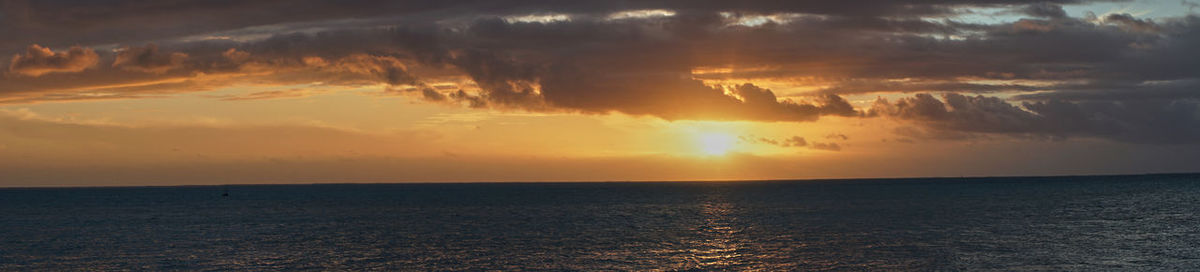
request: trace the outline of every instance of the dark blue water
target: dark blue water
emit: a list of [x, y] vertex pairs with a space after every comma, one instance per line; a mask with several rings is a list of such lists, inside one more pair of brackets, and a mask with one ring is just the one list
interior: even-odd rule
[[[1158, 175], [1150, 176], [690, 183], [424, 184], [28, 189], [0, 189], [0, 270], [222, 270], [226, 269], [349, 270], [778, 270], [869, 270], [892, 269], [932, 270], [1198, 270], [1200, 264], [1200, 175]], [[226, 187], [231, 196], [220, 197]]]

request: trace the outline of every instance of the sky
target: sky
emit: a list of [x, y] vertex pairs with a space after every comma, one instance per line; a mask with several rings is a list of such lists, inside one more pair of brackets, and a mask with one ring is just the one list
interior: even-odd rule
[[632, 1], [610, 0], [548, 1], [347, 1], [317, 0], [261, 1], [0, 0], [0, 59], [0, 118], [0, 187], [305, 183], [722, 180], [1126, 174], [1200, 172], [1200, 1], [975, 0], [827, 1]]

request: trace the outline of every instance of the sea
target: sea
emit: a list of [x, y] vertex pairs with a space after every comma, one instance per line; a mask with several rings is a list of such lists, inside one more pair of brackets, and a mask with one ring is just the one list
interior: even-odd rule
[[714, 182], [486, 183], [250, 185], [158, 187], [26, 188], [0, 189], [0, 271], [197, 271], [218, 270], [461, 271], [725, 271], [918, 270], [922, 271], [995, 270], [1111, 271], [1116, 270], [1200, 270], [1200, 174], [1110, 176], [824, 180]]

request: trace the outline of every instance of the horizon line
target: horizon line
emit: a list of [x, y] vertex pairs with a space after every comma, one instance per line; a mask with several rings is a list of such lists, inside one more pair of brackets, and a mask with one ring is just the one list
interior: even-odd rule
[[725, 179], [703, 180], [601, 180], [589, 181], [585, 180], [545, 181], [447, 181], [443, 182], [431, 181], [396, 182], [321, 182], [299, 183], [239, 183], [217, 184], [187, 184], [165, 185], [111, 185], [77, 186], [0, 186], [0, 190], [15, 189], [75, 189], [98, 188], [149, 188], [172, 187], [211, 187], [234, 186], [285, 186], [308, 185], [424, 185], [451, 184], [556, 184], [579, 183], [719, 183], [752, 182], [811, 182], [834, 181], [881, 181], [927, 179], [934, 180], [957, 179], [985, 179], [1042, 178], [1097, 177], [1167, 176], [1177, 176], [1200, 175], [1200, 172], [1161, 172], [1159, 173], [1120, 174], [1080, 174], [1046, 175], [953, 176], [901, 177], [865, 177], [843, 178], [759, 179], [747, 179], [741, 180]]

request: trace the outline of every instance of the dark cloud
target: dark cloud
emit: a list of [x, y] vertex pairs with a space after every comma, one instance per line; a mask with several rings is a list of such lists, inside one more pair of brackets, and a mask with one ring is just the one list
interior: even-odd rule
[[477, 50], [466, 50], [453, 57], [448, 61], [472, 78], [483, 90], [480, 98], [492, 104], [503, 107], [511, 107], [524, 108], [536, 110], [544, 108], [544, 103], [540, 96], [536, 93], [533, 86], [540, 74], [540, 66], [519, 62], [512, 58], [493, 53]]
[[1117, 25], [1128, 30], [1144, 32], [1157, 32], [1161, 30], [1159, 26], [1151, 20], [1145, 19], [1139, 19], [1127, 13], [1121, 14], [1111, 14], [1103, 18], [1104, 22]]
[[352, 55], [341, 59], [334, 63], [337, 69], [350, 73], [374, 76], [379, 81], [392, 85], [413, 85], [418, 84], [417, 79], [408, 73], [404, 64], [398, 58], [387, 56], [357, 55]]
[[1123, 101], [1146, 100], [1199, 99], [1200, 99], [1200, 79], [1187, 79], [1185, 80], [1157, 81], [1100, 80], [1070, 84], [1061, 84], [1044, 88], [1056, 90], [1052, 92], [1031, 93], [1014, 96], [1014, 99], [1028, 101], [1064, 100], [1069, 101]]
[[[886, 116], [917, 122], [934, 131], [1012, 135], [1091, 136], [1130, 142], [1165, 143], [1190, 142], [1174, 136], [1154, 136], [1149, 133], [1167, 133], [1161, 119], [1188, 126], [1186, 107], [1195, 103], [1200, 75], [1200, 17], [1150, 19], [1124, 14], [1085, 18], [1069, 18], [1062, 7], [1079, 1], [878, 1], [856, 2], [698, 1], [307, 1], [219, 1], [121, 2], [6, 1], [0, 34], [17, 39], [0, 41], [0, 51], [48, 40], [50, 45], [81, 43], [89, 46], [119, 43], [116, 53], [91, 53], [93, 63], [111, 61], [111, 66], [32, 71], [71, 71], [72, 81], [57, 75], [6, 78], [0, 85], [5, 101], [31, 101], [47, 93], [97, 89], [130, 96], [168, 92], [201, 91], [236, 84], [314, 84], [352, 86], [384, 85], [411, 91], [424, 100], [480, 108], [599, 114], [612, 112], [680, 119], [810, 122], [822, 116]], [[864, 115], [840, 95], [895, 92], [940, 92], [1000, 95], [1015, 99], [951, 94], [939, 99], [925, 94], [877, 105]], [[1012, 22], [976, 23], [959, 21], [955, 16], [979, 8], [1000, 8], [1029, 16]], [[823, 88], [811, 93], [791, 93], [752, 82], [802, 80]], [[675, 12], [673, 16], [611, 20], [610, 12], [659, 8]], [[561, 15], [563, 20], [523, 21], [515, 18], [529, 14]], [[1049, 117], [1050, 112], [1078, 112], [1090, 118]], [[1070, 130], [1052, 124], [1067, 120], [1084, 123]], [[428, 85], [452, 80], [457, 85], [442, 90]], [[729, 72], [693, 73], [703, 69]]]
[[181, 68], [184, 61], [188, 58], [188, 54], [177, 52], [168, 53], [164, 52], [159, 52], [157, 44], [148, 44], [141, 47], [130, 46], [120, 49], [115, 56], [112, 66], [126, 70], [160, 74], [173, 69]]
[[1037, 17], [1054, 18], [1063, 18], [1067, 17], [1065, 10], [1064, 11], [1061, 5], [1049, 3], [1033, 3], [1021, 9], [1020, 11], [1028, 15]]
[[55, 52], [48, 48], [34, 44], [29, 46], [26, 50], [24, 54], [18, 54], [13, 57], [9, 66], [9, 72], [27, 76], [35, 77], [50, 73], [59, 73], [80, 72], [95, 65], [98, 61], [98, 56], [93, 49], [76, 46], [72, 47], [66, 52]]
[[843, 94], [876, 93], [888, 93], [899, 92], [903, 93], [918, 92], [950, 92], [973, 93], [1018, 92], [1031, 92], [1048, 88], [1017, 84], [985, 84], [950, 81], [915, 82], [893, 82], [873, 80], [849, 80], [843, 82], [839, 82], [832, 86], [824, 88], [818, 91], [820, 93]]
[[460, 102], [464, 102], [468, 107], [473, 108], [483, 108], [487, 107], [487, 102], [482, 98], [478, 96], [471, 95], [460, 89], [447, 95], [448, 97]]
[[[823, 115], [853, 116], [858, 114], [847, 101], [835, 95], [826, 95], [815, 98], [811, 103], [778, 99], [772, 91], [750, 84], [726, 87], [707, 86], [698, 80], [692, 79], [683, 74], [656, 74], [652, 73], [610, 74], [598, 71], [589, 73], [579, 72], [553, 74], [542, 82], [542, 93], [551, 105], [590, 112], [601, 112], [614, 111], [638, 115], [655, 115], [669, 120], [682, 119], [783, 121], [812, 121]], [[725, 95], [726, 89], [735, 96]]]
[[438, 102], [446, 100], [447, 98], [445, 95], [434, 90], [429, 88], [425, 88], [421, 90], [422, 97], [426, 100], [431, 101]]
[[400, 89], [392, 88], [386, 89], [378, 94], [387, 96], [394, 95], [403, 95], [411, 93], [417, 94], [422, 100], [430, 102], [449, 102], [451, 97], [438, 91], [433, 88], [423, 87], [425, 88], [410, 87], [408, 88], [398, 88]]
[[999, 133], [1004, 132], [1035, 131], [1038, 118], [1034, 113], [1023, 110], [998, 98], [979, 96], [970, 97], [957, 94], [947, 94], [940, 100], [928, 94], [918, 94], [912, 97], [903, 98], [891, 103], [883, 99], [878, 100], [870, 110], [870, 114], [874, 114], [921, 122], [945, 129], [962, 131]]
[[633, 0], [573, 1], [522, 0], [504, 1], [471, 0], [451, 1], [416, 0], [394, 1], [370, 0], [309, 0], [287, 1], [273, 0], [241, 1], [219, 0], [133, 1], [123, 0], [76, 1], [68, 0], [9, 0], [0, 5], [0, 12], [5, 15], [0, 31], [6, 37], [22, 37], [0, 41], [0, 47], [16, 45], [21, 46], [39, 41], [53, 41], [52, 45], [67, 43], [105, 44], [147, 40], [164, 37], [193, 35], [258, 26], [317, 21], [331, 21], [348, 18], [369, 18], [385, 16], [412, 17], [444, 17], [494, 14], [563, 13], [601, 15], [621, 10], [666, 9], [694, 12], [736, 11], [760, 13], [805, 13], [860, 17], [933, 16], [956, 13], [955, 7], [1037, 3], [1079, 3], [1075, 0], [1048, 1], [1034, 0], [1009, 1], [999, 0], [921, 0], [899, 1], [871, 0], [854, 2], [822, 1], [818, 2], [693, 0], [640, 1]]
[[[871, 108], [870, 113], [915, 122], [934, 130], [922, 131], [907, 129], [898, 135], [921, 138], [963, 138], [971, 136], [962, 133], [982, 133], [1027, 136], [1049, 139], [1060, 139], [1064, 137], [1094, 137], [1136, 143], [1191, 144], [1200, 143], [1200, 100], [1161, 100], [1068, 102], [1059, 100], [1023, 103], [1021, 108], [997, 98], [980, 96], [970, 97], [957, 94], [946, 94], [941, 101], [928, 94], [919, 94], [913, 97], [905, 98], [890, 103], [881, 99]], [[943, 135], [929, 136], [930, 132]]]
[[1141, 143], [1168, 143], [1173, 144], [1200, 143], [1200, 100], [1182, 100], [1097, 101], [1072, 103], [1052, 100], [1045, 102], [1025, 103], [1024, 107], [1041, 116], [1051, 126], [1050, 131], [1061, 131], [1066, 134], [1089, 136], [1097, 136], [1122, 141]]

